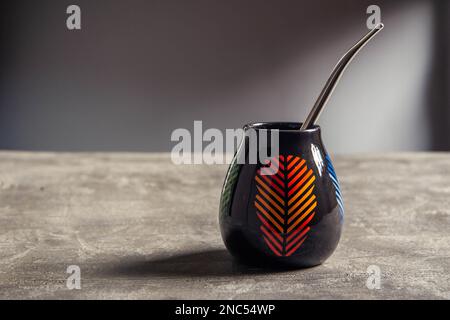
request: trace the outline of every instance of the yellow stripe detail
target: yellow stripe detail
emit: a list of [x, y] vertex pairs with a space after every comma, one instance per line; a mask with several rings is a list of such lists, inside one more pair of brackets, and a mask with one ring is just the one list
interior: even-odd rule
[[295, 203], [295, 205], [288, 210], [288, 214], [290, 215], [298, 206], [306, 200], [306, 199], [312, 192], [315, 187], [314, 184], [308, 191], [299, 201]]
[[264, 210], [256, 201], [255, 204], [255, 205], [258, 210], [268, 219], [275, 225], [280, 232], [283, 232], [283, 230], [281, 226]]
[[317, 201], [315, 202], [314, 202], [312, 206], [296, 221], [293, 225], [289, 227], [287, 231], [288, 233], [300, 223], [317, 205]]
[[256, 175], [255, 180], [265, 189], [281, 203], [284, 203], [282, 199], [269, 187], [257, 176]]
[[300, 191], [296, 193], [294, 197], [293, 197], [289, 200], [288, 205], [291, 205], [299, 196], [303, 194], [303, 193], [307, 188], [308, 187], [315, 181], [315, 175], [313, 175], [311, 179], [304, 185]]
[[289, 218], [288, 223], [291, 223], [293, 219], [304, 211], [311, 203], [317, 197], [314, 195], [312, 195], [306, 203], [295, 213]]
[[280, 213], [284, 213], [284, 210], [268, 195], [259, 187], [257, 185], [257, 189], [259, 193], [263, 195], [263, 197], [271, 203], [274, 207], [278, 209]]

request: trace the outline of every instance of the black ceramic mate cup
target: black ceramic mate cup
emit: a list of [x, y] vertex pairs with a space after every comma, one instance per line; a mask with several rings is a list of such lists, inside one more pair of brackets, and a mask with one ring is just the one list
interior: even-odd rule
[[[226, 246], [233, 256], [244, 262], [255, 263], [283, 267], [311, 267], [322, 263], [333, 253], [339, 241], [343, 222], [344, 207], [338, 181], [333, 166], [322, 142], [320, 127], [316, 126], [310, 129], [300, 131], [301, 123], [273, 122], [249, 124], [244, 127], [244, 140], [235, 155], [227, 173], [221, 194], [219, 220], [222, 236]], [[270, 156], [264, 161], [250, 162], [252, 144], [248, 142], [256, 136], [257, 140], [261, 140], [263, 134], [267, 135], [267, 130], [278, 130], [278, 155], [270, 154], [275, 149], [269, 137], [265, 146], [257, 143], [255, 148]]]

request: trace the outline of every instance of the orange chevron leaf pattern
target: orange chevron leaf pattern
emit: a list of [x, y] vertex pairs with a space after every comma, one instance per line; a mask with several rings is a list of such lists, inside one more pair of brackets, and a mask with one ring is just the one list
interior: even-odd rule
[[305, 160], [297, 156], [290, 155], [286, 156], [281, 155], [271, 159], [272, 164], [279, 169], [277, 173], [270, 167], [263, 167], [257, 171], [255, 178], [257, 191], [254, 202], [258, 218], [261, 223], [260, 228], [263, 239], [271, 251], [277, 256], [289, 256], [295, 253], [301, 246], [307, 238], [311, 228], [309, 224], [315, 215], [314, 211], [317, 207], [317, 198], [314, 192], [315, 185], [314, 184], [316, 178], [312, 170], [307, 167]]

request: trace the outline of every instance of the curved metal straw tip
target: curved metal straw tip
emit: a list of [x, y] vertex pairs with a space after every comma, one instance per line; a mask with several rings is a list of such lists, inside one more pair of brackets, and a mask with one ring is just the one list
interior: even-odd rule
[[384, 23], [379, 23], [364, 36], [353, 46], [347, 51], [334, 68], [330, 76], [316, 101], [307, 118], [299, 130], [305, 130], [309, 128], [315, 124], [338, 82], [346, 68], [355, 56], [369, 40], [373, 38], [380, 30], [384, 28]]

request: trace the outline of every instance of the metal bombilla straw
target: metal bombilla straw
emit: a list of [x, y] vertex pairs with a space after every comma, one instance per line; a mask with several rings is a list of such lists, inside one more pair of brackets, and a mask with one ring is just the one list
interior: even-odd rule
[[381, 23], [376, 26], [356, 43], [356, 44], [347, 51], [334, 68], [332, 72], [320, 94], [314, 105], [300, 129], [301, 131], [306, 130], [310, 128], [315, 124], [328, 100], [333, 92], [333, 91], [345, 70], [355, 56], [364, 46], [370, 40], [381, 30], [384, 28], [384, 25]]

